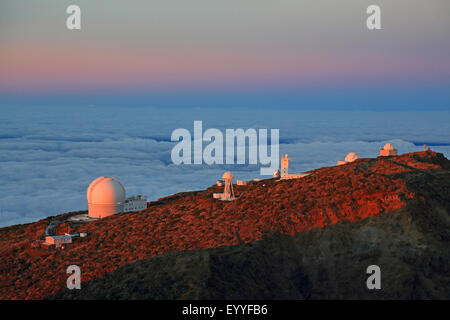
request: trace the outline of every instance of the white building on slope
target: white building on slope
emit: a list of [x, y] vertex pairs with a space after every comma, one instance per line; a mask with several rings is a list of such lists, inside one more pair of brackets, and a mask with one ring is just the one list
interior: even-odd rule
[[126, 194], [125, 189], [122, 184], [118, 179], [111, 177], [105, 177], [101, 176], [94, 180], [87, 189], [87, 198], [89, 210], [89, 217], [96, 218], [102, 218], [123, 212], [131, 212], [143, 210], [147, 208], [147, 198], [142, 195], [138, 195], [127, 198], [125, 196]]

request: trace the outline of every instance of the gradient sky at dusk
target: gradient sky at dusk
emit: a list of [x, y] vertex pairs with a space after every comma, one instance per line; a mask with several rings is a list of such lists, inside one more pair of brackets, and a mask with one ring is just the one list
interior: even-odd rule
[[[52, 1], [1, 0], [0, 7], [0, 95], [5, 104], [60, 103], [133, 103], [157, 106], [237, 106], [326, 108], [449, 109], [450, 96], [450, 2], [446, 0], [349, 1], [295, 0], [212, 0], [130, 1], [102, 0]], [[381, 5], [383, 30], [368, 31], [365, 24], [367, 6], [374, 3]], [[65, 28], [66, 9], [69, 4], [78, 4], [82, 11], [82, 31], [70, 31]]]

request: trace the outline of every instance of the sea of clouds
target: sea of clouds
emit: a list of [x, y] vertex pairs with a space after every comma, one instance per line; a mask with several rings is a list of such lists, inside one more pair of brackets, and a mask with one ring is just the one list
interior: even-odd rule
[[171, 160], [171, 151], [175, 143], [170, 141], [172, 131], [178, 128], [186, 128], [193, 134], [193, 120], [203, 120], [203, 131], [209, 128], [225, 129], [250, 128], [280, 129], [280, 154], [287, 153], [292, 159], [289, 170], [293, 173], [336, 164], [337, 160], [343, 160], [348, 152], [353, 151], [358, 153], [360, 157], [377, 157], [380, 147], [389, 141], [402, 153], [422, 150], [423, 143], [450, 158], [450, 111], [422, 112], [328, 111], [247, 109], [243, 108], [222, 109], [208, 108], [187, 109], [140, 107], [110, 107], [90, 106], [68, 107], [22, 107], [2, 106], [0, 116], [0, 226], [30, 222], [59, 213], [87, 209], [86, 189], [91, 181], [99, 176], [113, 176], [119, 179], [126, 188], [127, 196], [135, 194], [146, 194], [150, 201], [179, 192], [204, 189], [215, 183], [225, 170], [233, 170], [237, 179], [252, 179], [259, 176], [259, 166], [238, 166], [174, 165]]

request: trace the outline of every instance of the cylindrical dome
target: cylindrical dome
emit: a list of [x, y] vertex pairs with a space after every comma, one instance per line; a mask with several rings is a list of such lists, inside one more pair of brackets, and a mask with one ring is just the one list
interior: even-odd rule
[[384, 147], [384, 150], [393, 150], [394, 148], [392, 144], [390, 143], [386, 143]]
[[353, 152], [350, 152], [350, 154], [349, 152], [345, 158], [345, 161], [348, 162], [352, 162], [359, 158], [357, 154]]
[[235, 177], [234, 176], [231, 172], [226, 172], [224, 173], [222, 178], [225, 180], [231, 180]]
[[98, 218], [102, 218], [111, 215], [122, 212], [126, 194], [123, 186], [120, 181], [112, 177], [99, 177], [91, 183], [87, 189], [87, 197], [89, 209], [89, 216]]

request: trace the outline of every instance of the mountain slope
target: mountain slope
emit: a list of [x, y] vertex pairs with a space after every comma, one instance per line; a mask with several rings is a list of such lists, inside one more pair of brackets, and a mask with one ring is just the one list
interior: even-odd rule
[[[46, 221], [0, 229], [0, 252], [3, 258], [0, 264], [0, 298], [42, 298], [64, 290], [67, 276], [65, 270], [69, 264], [78, 264], [82, 270], [83, 290], [77, 293], [58, 293], [55, 297], [100, 297], [95, 291], [108, 298], [247, 298], [408, 297], [449, 297], [448, 265], [450, 162], [441, 155], [428, 151], [387, 158], [361, 159], [347, 165], [317, 169], [305, 178], [285, 181], [267, 180], [237, 188], [238, 201], [223, 202], [212, 199], [212, 193], [221, 190], [216, 185], [204, 191], [183, 193], [161, 199], [142, 212], [121, 214], [83, 225], [72, 225], [73, 229], [89, 233], [88, 237], [75, 242], [62, 251], [31, 250], [29, 243], [45, 229]], [[382, 269], [384, 287], [389, 289], [367, 293], [365, 286], [365, 267], [378, 263]]]
[[[427, 221], [422, 215], [425, 211], [417, 210], [414, 214], [403, 209], [388, 215], [375, 217], [357, 222], [342, 222], [326, 228], [309, 230], [294, 236], [275, 234], [255, 242], [227, 247], [169, 253], [127, 265], [104, 276], [83, 284], [82, 290], [66, 290], [47, 298], [52, 299], [448, 299], [450, 295], [449, 259], [450, 254], [445, 241], [435, 233], [429, 234], [428, 228], [434, 228], [432, 223], [422, 224]], [[366, 267], [374, 264], [381, 267], [381, 290], [368, 290], [366, 286]]]

